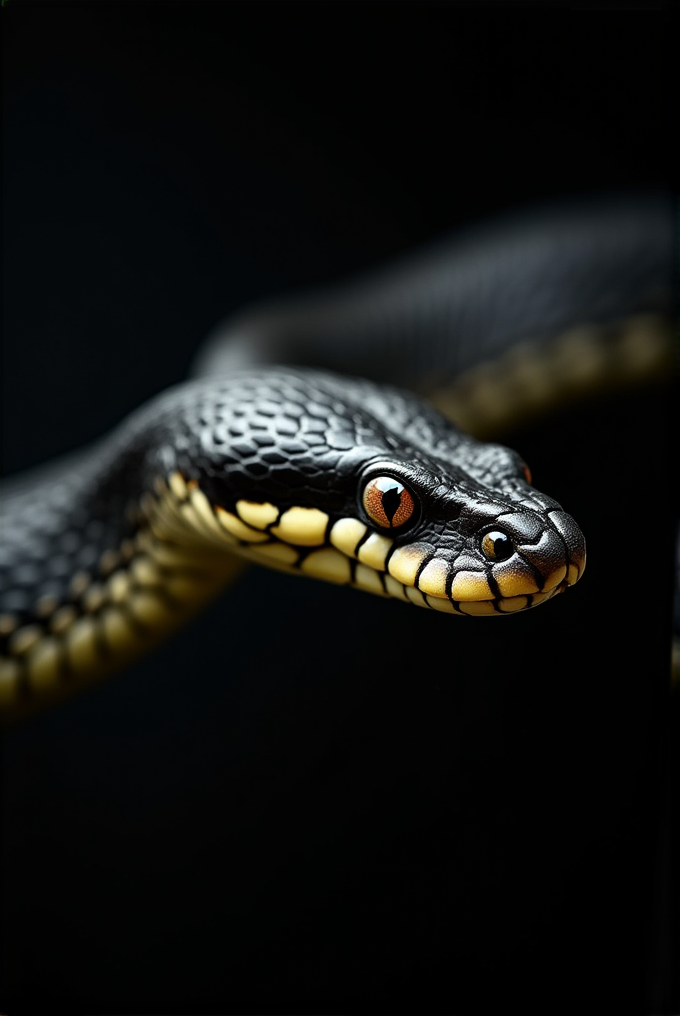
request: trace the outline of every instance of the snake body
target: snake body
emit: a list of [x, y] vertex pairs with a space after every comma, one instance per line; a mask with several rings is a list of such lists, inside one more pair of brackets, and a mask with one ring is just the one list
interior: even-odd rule
[[640, 195], [568, 204], [472, 230], [370, 277], [321, 294], [250, 309], [219, 329], [199, 353], [195, 378], [155, 397], [94, 446], [8, 483], [3, 497], [0, 557], [0, 702], [4, 718], [14, 718], [122, 666], [171, 631], [222, 588], [247, 561], [342, 584], [447, 614], [471, 616], [512, 614], [549, 600], [580, 579], [585, 563], [585, 538], [559, 503], [532, 488], [527, 467], [515, 451], [479, 440], [509, 419], [581, 392], [583, 388], [667, 370], [671, 358], [672, 220], [664, 196]]

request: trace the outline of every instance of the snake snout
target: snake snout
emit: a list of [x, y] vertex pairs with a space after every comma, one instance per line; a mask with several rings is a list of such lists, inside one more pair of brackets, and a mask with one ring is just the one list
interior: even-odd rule
[[561, 510], [549, 512], [548, 518], [554, 527], [563, 543], [567, 565], [566, 584], [573, 585], [580, 579], [585, 568], [586, 560], [586, 544], [583, 534], [573, 518], [566, 512]]
[[498, 529], [485, 534], [482, 541], [482, 550], [492, 565], [490, 573], [504, 596], [533, 592], [547, 593], [574, 584], [580, 577], [585, 566], [585, 543], [582, 533], [570, 515], [559, 509], [545, 514], [517, 512], [499, 516], [497, 520]]

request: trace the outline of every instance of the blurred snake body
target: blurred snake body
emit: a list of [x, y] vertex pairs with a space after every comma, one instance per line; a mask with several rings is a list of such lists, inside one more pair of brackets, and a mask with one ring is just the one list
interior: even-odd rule
[[249, 562], [330, 581], [457, 617], [509, 615], [550, 600], [580, 579], [585, 563], [585, 541], [577, 524], [556, 501], [532, 488], [528, 469], [517, 453], [485, 439], [513, 419], [598, 387], [664, 372], [671, 365], [672, 217], [665, 196], [648, 194], [565, 202], [468, 231], [365, 278], [307, 298], [260, 305], [232, 319], [211, 337], [198, 356], [194, 378], [152, 399], [95, 446], [6, 483], [1, 505], [0, 582], [0, 710], [11, 720], [125, 665], [181, 624]]

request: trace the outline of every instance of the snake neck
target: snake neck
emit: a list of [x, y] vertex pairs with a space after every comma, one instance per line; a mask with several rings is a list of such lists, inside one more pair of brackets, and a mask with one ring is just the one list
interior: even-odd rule
[[20, 718], [51, 701], [64, 697], [117, 670], [154, 647], [166, 635], [183, 624], [241, 570], [245, 564], [228, 552], [225, 542], [217, 548], [193, 521], [181, 526], [164, 515], [161, 489], [167, 490], [156, 459], [140, 439], [138, 428], [127, 428], [113, 441], [77, 455], [66, 465], [27, 477], [4, 493], [0, 506], [4, 539], [0, 548], [0, 587], [3, 607], [0, 616], [0, 713], [4, 722]]

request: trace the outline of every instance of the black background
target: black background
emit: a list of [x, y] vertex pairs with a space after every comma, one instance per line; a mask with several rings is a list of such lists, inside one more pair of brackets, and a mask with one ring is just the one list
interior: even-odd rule
[[[498, 1007], [644, 1012], [672, 1010], [669, 848], [662, 821], [668, 754], [667, 674], [670, 624], [669, 393], [654, 387], [585, 402], [511, 436], [543, 488], [576, 516], [589, 539], [589, 568], [580, 587], [546, 607], [502, 622], [468, 622], [254, 569], [186, 631], [127, 673], [5, 735], [4, 996], [9, 1012], [486, 1012]], [[407, 4], [50, 6], [4, 8], [5, 314], [3, 456], [9, 473], [99, 437], [145, 399], [183, 376], [209, 327], [251, 299], [335, 280], [493, 212], [564, 194], [669, 183], [671, 71], [665, 18], [516, 8]]]

